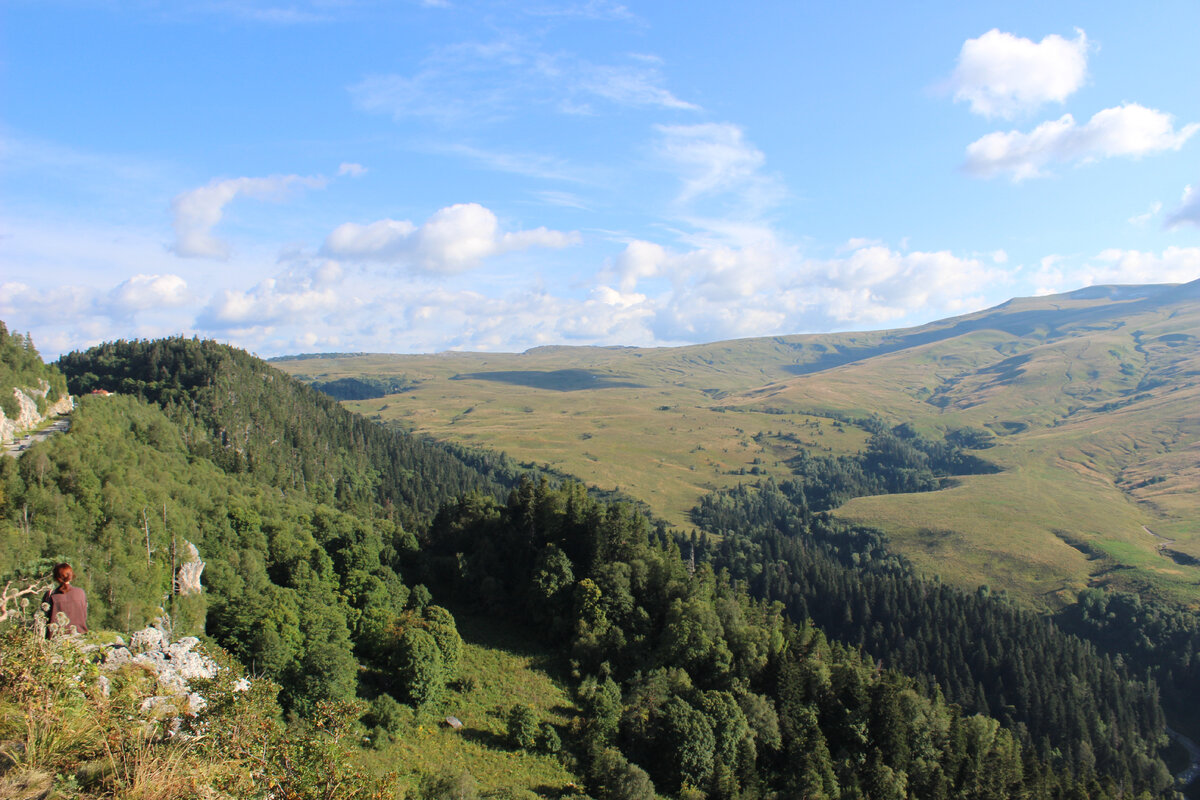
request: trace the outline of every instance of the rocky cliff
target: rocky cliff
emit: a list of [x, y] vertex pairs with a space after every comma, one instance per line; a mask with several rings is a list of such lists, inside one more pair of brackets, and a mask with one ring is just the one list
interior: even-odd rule
[[51, 387], [49, 383], [42, 380], [38, 388], [13, 388], [12, 393], [19, 407], [19, 412], [15, 418], [9, 418], [0, 407], [0, 444], [11, 442], [18, 434], [36, 427], [49, 418], [69, 412], [74, 408], [73, 398], [69, 395], [63, 394], [55, 403], [46, 400]]

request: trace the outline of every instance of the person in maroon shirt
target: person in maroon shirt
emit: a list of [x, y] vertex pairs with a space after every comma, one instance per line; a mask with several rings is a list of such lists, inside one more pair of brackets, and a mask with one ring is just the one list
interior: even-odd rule
[[[43, 602], [49, 605], [48, 612], [49, 623], [56, 623], [59, 613], [65, 614], [69, 622], [65, 631], [59, 633], [87, 633], [87, 603], [86, 594], [83, 589], [70, 585], [75, 576], [72, 567], [66, 563], [60, 563], [54, 567], [53, 576], [59, 587], [46, 595]], [[52, 634], [52, 630], [48, 628], [47, 633], [48, 639]]]

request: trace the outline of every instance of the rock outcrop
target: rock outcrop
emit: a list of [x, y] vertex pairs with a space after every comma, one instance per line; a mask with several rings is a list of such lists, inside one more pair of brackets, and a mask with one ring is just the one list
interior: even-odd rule
[[45, 413], [38, 412], [38, 399], [45, 399], [51, 387], [49, 383], [43, 380], [38, 388], [15, 388], [11, 391], [20, 408], [19, 414], [13, 419], [8, 418], [2, 409], [0, 409], [0, 444], [11, 442], [21, 433], [36, 427], [49, 418], [70, 412], [74, 407], [73, 397], [64, 394], [55, 403], [45, 403]]

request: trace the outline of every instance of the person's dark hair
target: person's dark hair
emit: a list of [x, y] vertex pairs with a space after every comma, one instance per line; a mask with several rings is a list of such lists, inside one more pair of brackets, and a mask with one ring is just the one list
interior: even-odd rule
[[56, 565], [53, 570], [53, 578], [59, 583], [62, 590], [66, 592], [71, 590], [70, 584], [74, 577], [74, 572], [72, 568], [69, 564], [64, 562]]

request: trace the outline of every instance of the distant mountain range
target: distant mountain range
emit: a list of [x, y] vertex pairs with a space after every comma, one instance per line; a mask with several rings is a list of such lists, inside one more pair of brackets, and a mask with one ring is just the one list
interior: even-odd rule
[[993, 446], [977, 454], [1001, 468], [994, 474], [963, 476], [943, 491], [855, 498], [836, 511], [840, 517], [882, 527], [893, 546], [926, 572], [971, 588], [984, 582], [1020, 596], [1035, 606], [1057, 607], [1087, 585], [1104, 584], [1161, 594], [1190, 605], [1200, 594], [1200, 281], [1179, 285], [1097, 286], [1059, 295], [1014, 299], [991, 309], [901, 330], [755, 338], [676, 348], [542, 347], [521, 354], [349, 355], [276, 360], [275, 366], [311, 382], [386, 379], [404, 387], [401, 393], [346, 402], [353, 410], [445, 440], [504, 450], [518, 461], [543, 464], [642, 500], [671, 523], [688, 524], [690, 509], [709, 491], [767, 477], [785, 479], [797, 450], [836, 455], [862, 451], [868, 434], [855, 420], [876, 416], [889, 425], [908, 423], [924, 435], [938, 437], [961, 428], [991, 432]]

